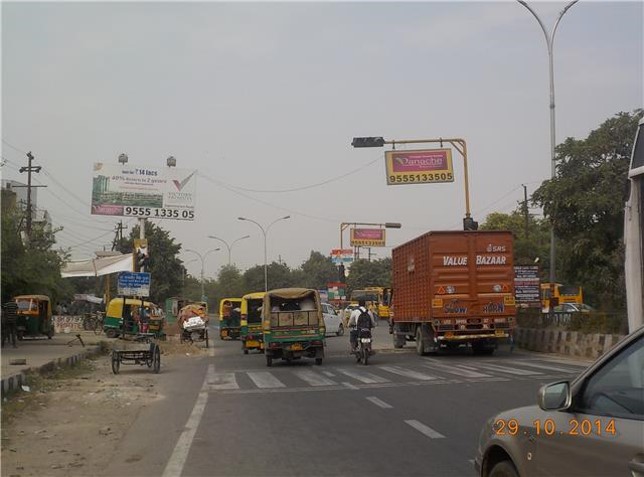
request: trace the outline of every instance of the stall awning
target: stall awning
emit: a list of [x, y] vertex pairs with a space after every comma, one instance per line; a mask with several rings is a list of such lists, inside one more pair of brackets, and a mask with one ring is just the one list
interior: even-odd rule
[[101, 276], [124, 271], [133, 272], [133, 263], [132, 254], [120, 254], [122, 255], [111, 256], [81, 261], [74, 261], [67, 263], [65, 267], [60, 271], [63, 278], [76, 277], [92, 277]]

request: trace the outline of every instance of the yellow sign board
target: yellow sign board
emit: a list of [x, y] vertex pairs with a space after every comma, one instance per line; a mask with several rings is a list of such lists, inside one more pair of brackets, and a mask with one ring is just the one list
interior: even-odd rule
[[433, 149], [429, 150], [400, 150], [388, 151], [385, 153], [387, 178], [387, 185], [393, 185], [427, 183], [441, 183], [454, 181], [454, 176], [451, 149]]

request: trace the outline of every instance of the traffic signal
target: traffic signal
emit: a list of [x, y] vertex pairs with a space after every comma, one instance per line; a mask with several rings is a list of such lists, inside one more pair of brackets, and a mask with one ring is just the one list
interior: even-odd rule
[[383, 147], [385, 143], [384, 137], [355, 137], [352, 141], [351, 145], [356, 148], [373, 147]]
[[473, 218], [469, 217], [465, 217], [463, 220], [463, 226], [465, 231], [470, 230], [475, 231], [473, 230], [478, 230], [478, 222], [474, 221]]

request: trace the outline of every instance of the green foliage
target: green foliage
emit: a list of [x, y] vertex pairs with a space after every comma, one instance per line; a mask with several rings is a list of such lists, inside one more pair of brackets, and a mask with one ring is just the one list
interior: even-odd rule
[[557, 160], [556, 177], [543, 183], [532, 196], [533, 203], [542, 207], [549, 222], [553, 224], [557, 240], [557, 281], [582, 285], [589, 302], [604, 308], [624, 309], [625, 305], [624, 281], [623, 228], [623, 211], [627, 188], [627, 173], [637, 124], [644, 111], [640, 109], [629, 113], [621, 112], [604, 122], [585, 139], [579, 140], [568, 138], [556, 148]]
[[41, 294], [49, 296], [53, 303], [63, 299], [68, 299], [72, 288], [59, 276], [64, 257], [64, 253], [53, 250], [55, 243], [54, 231], [37, 223], [33, 223], [31, 239], [28, 243], [26, 236], [21, 234], [22, 224], [22, 212], [16, 208], [3, 207], [1, 227], [2, 237], [1, 243], [2, 265], [1, 281], [3, 302], [18, 294]]
[[392, 277], [391, 266], [391, 258], [378, 259], [380, 260], [371, 261], [360, 259], [353, 262], [350, 268], [350, 272], [347, 279], [347, 283], [349, 290], [359, 289], [364, 287], [371, 286], [390, 287]]
[[298, 282], [304, 287], [318, 289], [326, 289], [327, 283], [336, 281], [338, 274], [337, 268], [333, 263], [330, 257], [325, 256], [319, 252], [315, 251], [311, 251], [309, 259], [300, 266], [302, 275]]
[[[157, 226], [150, 221], [145, 221], [145, 236], [148, 242], [149, 260], [146, 271], [151, 273], [150, 301], [159, 304], [164, 304], [165, 298], [177, 295], [182, 288], [183, 281], [184, 267], [178, 255], [182, 247], [174, 242], [174, 238], [169, 237], [169, 232]], [[121, 253], [132, 253], [133, 249], [134, 239], [139, 237], [139, 225], [132, 227], [129, 240], [124, 240], [117, 245]]]
[[544, 220], [528, 215], [527, 226], [526, 231], [526, 219], [521, 205], [516, 210], [509, 214], [501, 213], [497, 212], [489, 214], [479, 228], [481, 230], [508, 230], [513, 232], [515, 238], [514, 243], [514, 259], [515, 265], [533, 265], [536, 261], [544, 271], [549, 269], [549, 225]]

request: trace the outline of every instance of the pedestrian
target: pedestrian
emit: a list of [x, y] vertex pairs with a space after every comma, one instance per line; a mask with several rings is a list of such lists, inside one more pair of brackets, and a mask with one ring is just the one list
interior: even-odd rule
[[2, 331], [2, 345], [4, 346], [6, 340], [12, 344], [15, 349], [17, 346], [17, 331], [18, 309], [18, 304], [14, 301], [9, 301], [2, 305], [3, 328]]
[[62, 306], [59, 302], [56, 307], [56, 315], [61, 316], [62, 314]]

